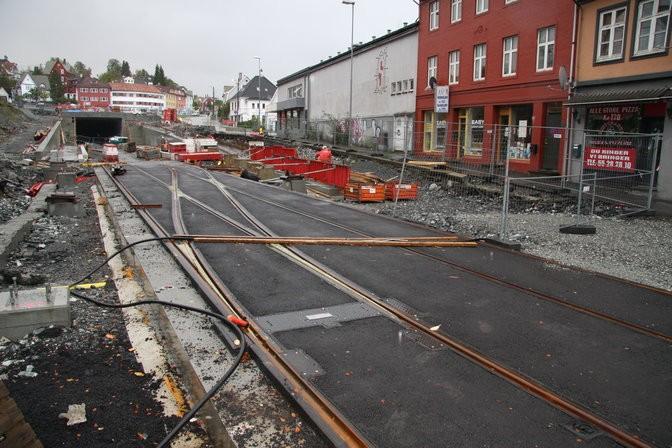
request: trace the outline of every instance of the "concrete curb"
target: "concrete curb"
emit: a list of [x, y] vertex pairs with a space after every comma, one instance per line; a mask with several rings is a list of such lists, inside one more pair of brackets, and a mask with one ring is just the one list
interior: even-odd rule
[[56, 184], [48, 184], [43, 186], [41, 190], [33, 200], [25, 212], [4, 224], [0, 225], [0, 270], [5, 269], [9, 255], [30, 231], [35, 220], [42, 217], [47, 207], [46, 198], [56, 191]]
[[[204, 396], [206, 391], [198, 375], [192, 365], [188, 355], [175, 331], [173, 326], [163, 307], [157, 305], [147, 306], [149, 312], [151, 325], [161, 337], [161, 342], [171, 349], [164, 350], [164, 354], [171, 364], [175, 366], [182, 386], [186, 389], [192, 406]], [[197, 416], [202, 418], [208, 433], [215, 447], [220, 448], [232, 448], [236, 447], [211, 400], [204, 404]], [[132, 266], [139, 282], [142, 286], [147, 300], [158, 300], [153, 287], [143, 268], [132, 249], [128, 249], [121, 255], [131, 267]], [[109, 203], [104, 205], [105, 212], [116, 233], [116, 237], [122, 246], [128, 243]], [[107, 192], [97, 177], [97, 187], [101, 197], [107, 197]], [[97, 176], [106, 175], [99, 169], [95, 169]]]

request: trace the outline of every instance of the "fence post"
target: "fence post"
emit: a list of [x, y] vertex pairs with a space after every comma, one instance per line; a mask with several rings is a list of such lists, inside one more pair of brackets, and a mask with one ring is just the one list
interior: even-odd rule
[[509, 197], [510, 184], [509, 171], [509, 165], [508, 150], [506, 154], [505, 167], [504, 189], [503, 196], [503, 200], [501, 220], [500, 227], [500, 239], [504, 241], [508, 239], [508, 219]]
[[578, 193], [577, 208], [577, 224], [580, 224], [581, 218], [582, 197], [583, 195], [583, 172], [580, 176]]
[[597, 173], [593, 173], [592, 199], [591, 203], [590, 216], [591, 221], [593, 220], [595, 205], [596, 190], [597, 180]]
[[[498, 125], [494, 123], [491, 136], [491, 143], [490, 160], [489, 173], [491, 176], [494, 175], [494, 171], [495, 161], [497, 156], [496, 152], [496, 148], [498, 137]], [[507, 149], [507, 161], [508, 159], [508, 147]]]
[[654, 142], [653, 149], [651, 170], [647, 203], [647, 210], [651, 210], [652, 204], [653, 189], [654, 187], [656, 171], [657, 160], [658, 150], [658, 141], [659, 137], [656, 136], [651, 137]]

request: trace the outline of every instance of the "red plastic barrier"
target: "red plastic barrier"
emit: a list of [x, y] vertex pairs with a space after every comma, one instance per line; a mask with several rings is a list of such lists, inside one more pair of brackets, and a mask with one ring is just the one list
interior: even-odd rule
[[34, 184], [27, 190], [26, 189], [26, 194], [31, 197], [35, 197], [39, 192], [45, 183], [46, 182], [38, 182]]
[[250, 158], [255, 161], [273, 158], [276, 157], [297, 157], [298, 154], [296, 148], [289, 148], [282, 146], [265, 146], [258, 148], [250, 149]]
[[178, 160], [184, 162], [206, 161], [217, 160], [222, 160], [222, 153], [218, 152], [196, 152], [194, 153], [181, 153], [177, 154]]

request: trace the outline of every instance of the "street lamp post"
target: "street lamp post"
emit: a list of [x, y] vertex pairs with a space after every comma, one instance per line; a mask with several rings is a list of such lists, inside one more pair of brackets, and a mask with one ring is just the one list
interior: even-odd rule
[[348, 135], [348, 147], [352, 146], [352, 121], [353, 117], [352, 113], [353, 95], [353, 72], [354, 50], [354, 17], [355, 1], [347, 0], [342, 1], [343, 4], [351, 6], [351, 35], [350, 58], [350, 80], [349, 103], [349, 112]]
[[259, 123], [260, 127], [264, 127], [262, 126], [261, 107], [261, 95], [262, 97], [261, 88], [261, 58], [259, 57], [254, 57], [258, 62], [258, 88], [259, 96], [258, 94], [259, 100], [258, 104], [259, 118]]

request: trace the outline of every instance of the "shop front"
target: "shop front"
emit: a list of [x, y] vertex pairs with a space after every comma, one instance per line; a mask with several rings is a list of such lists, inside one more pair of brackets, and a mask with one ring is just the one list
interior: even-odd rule
[[424, 157], [435, 157], [463, 164], [474, 165], [503, 166], [508, 159], [511, 169], [520, 172], [539, 172], [558, 173], [560, 170], [566, 134], [566, 130], [563, 124], [564, 113], [561, 102], [537, 103], [530, 102], [521, 104], [491, 104], [452, 108], [449, 113], [439, 113], [429, 110], [422, 111], [423, 125], [421, 152]]

